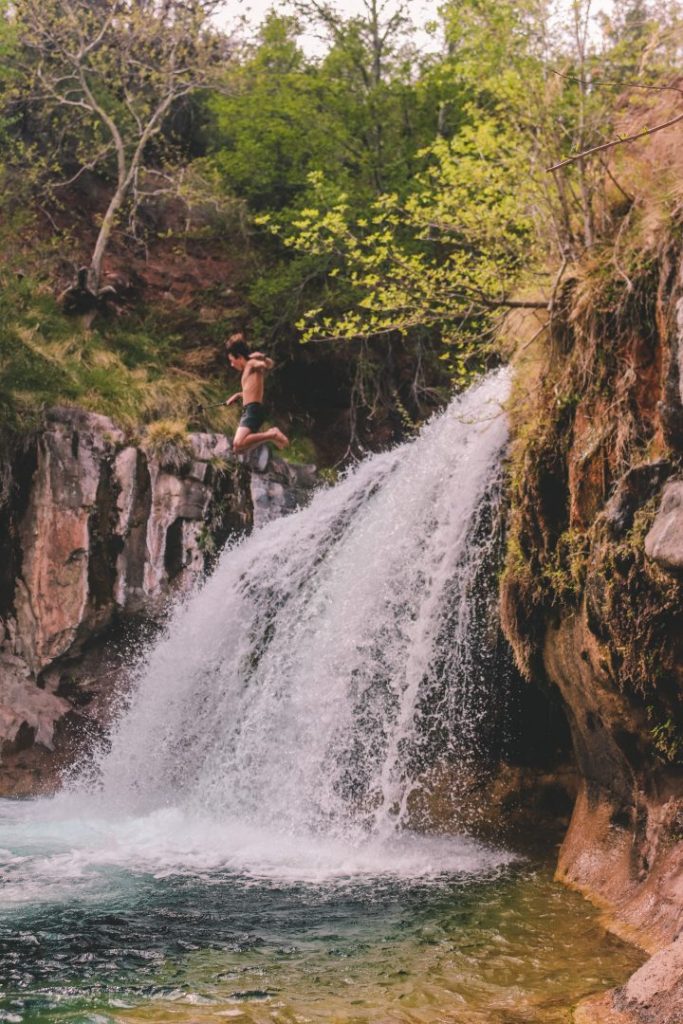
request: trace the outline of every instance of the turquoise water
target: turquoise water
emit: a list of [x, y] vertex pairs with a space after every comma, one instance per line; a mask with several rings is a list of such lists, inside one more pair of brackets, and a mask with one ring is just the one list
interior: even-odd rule
[[108, 1024], [108, 1022], [454, 1022], [454, 1024], [553, 1024], [568, 1021], [570, 1006], [583, 996], [621, 982], [642, 960], [641, 954], [605, 933], [595, 912], [579, 897], [552, 883], [548, 866], [510, 859], [463, 840], [453, 840], [464, 867], [442, 871], [444, 841], [439, 840], [430, 864], [401, 857], [384, 873], [359, 872], [297, 882], [290, 863], [284, 878], [272, 870], [269, 878], [215, 865], [182, 867], [158, 860], [156, 871], [132, 858], [129, 844], [119, 857], [94, 856], [92, 842], [75, 844], [73, 830], [60, 838], [60, 827], [49, 822], [41, 833], [34, 816], [30, 827], [17, 828], [17, 807], [0, 808], [0, 1020], [22, 1024]]

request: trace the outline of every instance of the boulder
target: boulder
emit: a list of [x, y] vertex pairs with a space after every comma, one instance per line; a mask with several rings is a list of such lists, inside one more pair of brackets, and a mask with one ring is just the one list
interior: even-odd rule
[[[276, 456], [264, 445], [249, 453], [252, 469], [250, 486], [253, 509], [253, 528], [259, 528], [272, 520], [287, 514], [308, 501], [318, 483], [316, 467], [312, 465], [294, 465]], [[270, 453], [264, 458], [264, 452]]]
[[575, 1024], [679, 1024], [683, 1019], [683, 934], [676, 940], [653, 955], [632, 975], [624, 986], [584, 1000], [575, 1011]]
[[56, 723], [71, 709], [67, 701], [36, 686], [30, 678], [30, 673], [20, 658], [4, 655], [0, 657], [0, 753], [6, 755], [36, 743], [49, 750], [53, 750], [53, 740]]
[[661, 504], [652, 526], [645, 539], [645, 549], [647, 556], [667, 570], [683, 570], [683, 480], [676, 480], [668, 483], [663, 492]]
[[632, 528], [636, 511], [650, 498], [657, 493], [672, 471], [672, 463], [663, 459], [634, 466], [627, 471], [618, 481], [610, 498], [606, 504], [602, 514], [613, 538], [620, 539]]
[[98, 629], [108, 620], [109, 608], [90, 601], [94, 547], [104, 526], [95, 514], [108, 460], [124, 436], [108, 418], [74, 409], [54, 409], [48, 416], [48, 427], [39, 438], [37, 463], [27, 510], [18, 528], [22, 553], [21, 576], [17, 581], [14, 601], [18, 629], [27, 662], [35, 674], [68, 650], [76, 641], [79, 628], [88, 621], [91, 629]]

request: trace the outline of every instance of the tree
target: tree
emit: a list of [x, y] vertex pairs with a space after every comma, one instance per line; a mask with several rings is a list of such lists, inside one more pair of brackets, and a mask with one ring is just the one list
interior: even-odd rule
[[296, 205], [308, 188], [308, 175], [312, 170], [338, 166], [343, 155], [335, 140], [335, 132], [325, 104], [327, 90], [324, 78], [316, 64], [307, 59], [297, 40], [300, 26], [295, 19], [280, 17], [271, 13], [261, 25], [256, 43], [244, 56], [241, 63], [232, 65], [224, 79], [225, 88], [211, 97], [209, 107], [213, 118], [209, 162], [215, 169], [226, 190], [246, 199], [254, 212], [282, 210]]
[[222, 0], [18, 0], [14, 0], [13, 9], [29, 98], [49, 113], [70, 117], [70, 132], [78, 139], [71, 152], [77, 169], [70, 180], [74, 181], [87, 169], [113, 167], [113, 191], [101, 221], [89, 268], [89, 285], [95, 292], [99, 286], [105, 254], [117, 218], [125, 204], [150, 194], [143, 182], [145, 164], [171, 110], [185, 97], [214, 83], [217, 67], [229, 57], [229, 50], [210, 22]]
[[[382, 186], [404, 197], [413, 187], [415, 174], [425, 166], [421, 151], [432, 142], [442, 121], [451, 129], [460, 122], [457, 91], [449, 74], [438, 75], [433, 56], [428, 60], [413, 52], [403, 4], [369, 2], [360, 14], [346, 18], [333, 4], [302, 2], [297, 4], [298, 18], [285, 18], [270, 14], [262, 24], [256, 41], [228, 71], [225, 91], [210, 100], [213, 119], [208, 160], [225, 190], [247, 200], [251, 212], [276, 215], [279, 225], [290, 225], [318, 201], [311, 176], [319, 172], [330, 186], [345, 193], [357, 217], [362, 217]], [[249, 288], [255, 329], [289, 353], [294, 340], [292, 326], [307, 305], [316, 305], [319, 287], [326, 274], [317, 257], [285, 248], [265, 232], [260, 232], [250, 250], [260, 271]], [[316, 59], [305, 54], [298, 41], [305, 21], [323, 36], [328, 50]], [[429, 81], [421, 79], [421, 70], [429, 70]], [[447, 102], [448, 117], [439, 116]]]
[[[463, 129], [452, 141], [438, 139], [424, 156], [429, 160], [427, 169], [417, 178], [412, 193], [403, 200], [395, 193], [379, 196], [364, 216], [357, 216], [344, 193], [333, 195], [321, 175], [315, 177], [318, 203], [302, 211], [285, 240], [289, 246], [318, 257], [331, 285], [319, 306], [308, 311], [299, 325], [305, 340], [352, 340], [397, 335], [407, 337], [428, 330], [448, 346], [442, 351], [464, 379], [464, 367], [475, 347], [481, 347], [489, 338], [494, 316], [499, 309], [518, 305], [546, 308], [547, 300], [516, 301], [508, 294], [533, 254], [533, 226], [527, 212], [528, 198], [524, 188], [509, 189], [518, 154], [517, 141], [486, 120], [473, 128]], [[346, 311], [330, 314], [327, 304], [338, 305], [340, 281], [345, 291]]]
[[678, 0], [613, 0], [608, 14], [603, 15], [603, 31], [610, 48], [610, 73], [624, 86], [631, 82], [638, 81], [652, 84], [679, 67], [683, 53], [683, 8]]
[[[31, 141], [23, 145], [19, 144], [18, 137], [21, 115], [5, 101], [8, 96], [17, 95], [21, 92], [22, 79], [16, 68], [19, 49], [16, 27], [11, 11], [9, 0], [0, 0], [0, 211], [0, 251], [4, 253], [4, 264], [16, 253], [16, 238], [31, 234], [35, 211], [32, 207], [33, 189], [35, 182], [35, 151]], [[17, 151], [21, 151], [21, 159], [17, 160]]]
[[359, 13], [348, 18], [333, 0], [293, 0], [293, 7], [304, 21], [323, 37], [329, 47], [320, 68], [326, 85], [325, 100], [331, 123], [344, 153], [344, 163], [365, 197], [392, 188], [400, 188], [410, 177], [416, 152], [428, 140], [419, 137], [419, 113], [416, 108], [418, 94], [415, 83], [420, 65], [419, 54], [409, 41], [412, 27], [408, 15], [408, 4], [400, 0], [364, 0]]
[[[16, 44], [16, 33], [13, 25], [10, 21], [8, 0], [0, 0], [0, 95], [6, 92], [10, 86], [12, 75], [10, 65], [15, 56]], [[0, 115], [0, 133], [5, 128], [6, 118], [4, 110]]]
[[606, 15], [590, 0], [446, 0], [441, 8], [448, 48], [447, 64], [453, 80], [459, 82], [466, 119], [470, 125], [491, 117], [502, 131], [514, 133], [519, 141], [518, 168], [513, 180], [524, 178], [537, 237], [545, 243], [547, 264], [570, 262], [606, 237], [615, 228], [605, 187], [620, 192], [599, 154], [590, 160], [576, 159], [566, 171], [549, 175], [547, 169], [618, 134], [620, 116], [629, 111], [623, 95], [666, 82], [665, 75], [673, 73], [680, 62], [682, 37], [679, 5], [658, 0], [615, 0]]
[[[564, 22], [548, 0], [460, 0], [442, 5], [449, 47], [445, 62], [459, 85], [460, 112], [450, 138], [441, 138], [420, 152], [427, 168], [416, 176], [408, 193], [388, 192], [379, 195], [366, 212], [359, 212], [348, 195], [336, 193], [322, 176], [316, 179], [319, 195], [300, 213], [291, 232], [275, 227], [295, 250], [317, 256], [327, 275], [326, 287], [299, 323], [304, 340], [415, 337], [430, 331], [449, 344], [443, 358], [453, 361], [459, 380], [474, 351], [486, 345], [500, 319], [500, 312], [514, 305], [550, 308], [564, 267], [609, 231], [609, 206], [601, 196], [603, 169], [580, 160], [567, 176], [548, 177], [546, 169], [552, 160], [594, 141], [613, 119], [614, 101], [624, 83], [613, 72], [614, 47], [591, 19], [590, 0], [573, 0]], [[547, 273], [546, 291], [528, 301], [514, 294], [533, 270]], [[630, 50], [647, 47], [650, 34], [647, 25]], [[620, 42], [619, 59], [623, 60], [629, 46]]]

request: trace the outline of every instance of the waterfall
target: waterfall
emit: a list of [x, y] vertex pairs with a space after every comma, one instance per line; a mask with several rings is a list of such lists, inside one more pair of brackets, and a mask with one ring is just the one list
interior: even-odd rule
[[434, 417], [414, 440], [362, 462], [337, 485], [318, 492], [308, 508], [265, 527], [224, 553], [210, 580], [173, 614], [164, 633], [138, 670], [133, 694], [97, 766], [99, 803], [134, 815], [177, 806], [217, 821], [241, 822], [283, 834], [345, 836], [385, 833], [410, 823], [411, 802], [435, 764], [457, 767], [476, 759], [479, 734], [488, 706], [486, 674], [493, 608], [477, 581], [487, 572], [496, 540], [492, 522], [508, 425], [502, 407], [509, 391], [509, 374], [500, 369], [454, 400], [445, 412]]

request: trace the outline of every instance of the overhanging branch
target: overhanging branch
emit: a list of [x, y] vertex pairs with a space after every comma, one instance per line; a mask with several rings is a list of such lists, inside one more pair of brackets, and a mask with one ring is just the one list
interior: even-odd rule
[[683, 112], [675, 117], [664, 122], [628, 136], [618, 138], [594, 147], [590, 148], [563, 160], [547, 168], [546, 172], [553, 172], [563, 167], [580, 160], [595, 153], [601, 152], [619, 145], [629, 143], [652, 134], [677, 123], [683, 121]]

